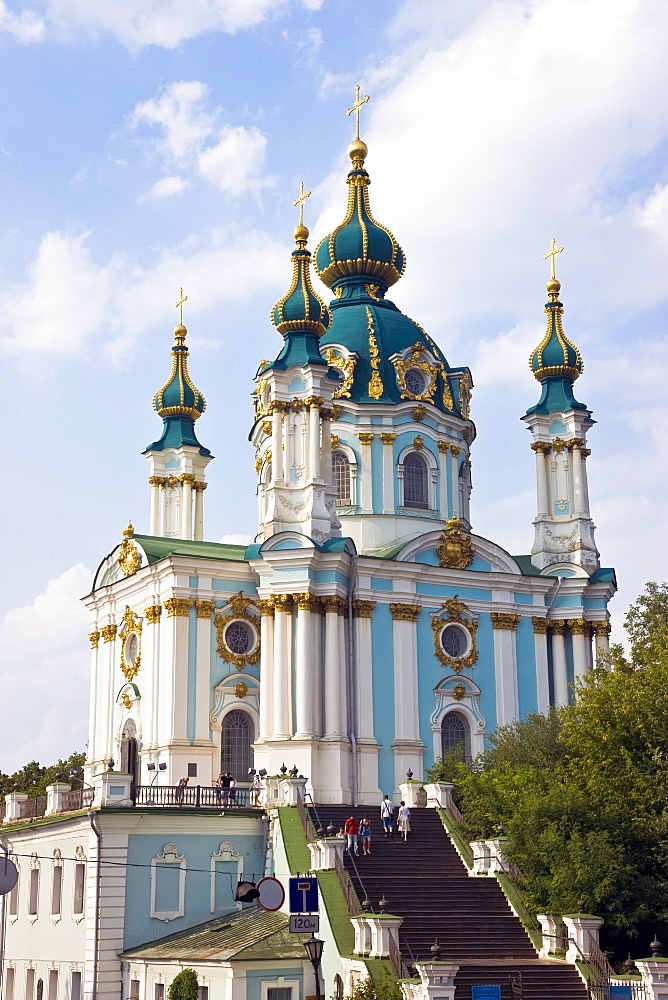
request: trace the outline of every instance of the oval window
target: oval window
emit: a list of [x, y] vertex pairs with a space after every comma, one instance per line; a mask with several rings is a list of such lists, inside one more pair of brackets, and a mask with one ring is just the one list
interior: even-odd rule
[[424, 393], [426, 381], [422, 372], [416, 368], [410, 368], [405, 375], [405, 381], [406, 387], [409, 393], [414, 396], [420, 396]]
[[458, 659], [466, 655], [469, 647], [469, 636], [465, 629], [458, 625], [454, 624], [447, 624], [441, 633], [440, 641], [444, 652], [450, 657], [454, 659]]
[[225, 644], [232, 653], [239, 655], [247, 654], [253, 648], [255, 641], [255, 635], [251, 626], [245, 622], [239, 620], [235, 620], [229, 624], [225, 630], [224, 638]]
[[133, 665], [137, 657], [138, 651], [138, 638], [136, 632], [131, 632], [126, 638], [124, 652], [125, 661], [131, 665]]

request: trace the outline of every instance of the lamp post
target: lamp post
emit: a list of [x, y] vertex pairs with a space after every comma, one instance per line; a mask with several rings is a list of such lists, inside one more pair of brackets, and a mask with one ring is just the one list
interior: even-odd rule
[[312, 935], [311, 939], [305, 942], [304, 946], [313, 967], [314, 972], [316, 995], [316, 1000], [323, 1000], [320, 985], [319, 971], [324, 944], [323, 940], [319, 939]]

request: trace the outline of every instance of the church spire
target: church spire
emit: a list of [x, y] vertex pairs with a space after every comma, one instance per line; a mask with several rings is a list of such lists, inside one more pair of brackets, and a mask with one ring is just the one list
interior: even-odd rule
[[579, 351], [565, 335], [562, 325], [563, 306], [559, 299], [560, 285], [555, 273], [555, 255], [563, 251], [553, 239], [551, 249], [542, 259], [551, 258], [551, 276], [547, 284], [548, 300], [546, 304], [547, 328], [543, 339], [530, 356], [529, 365], [542, 390], [540, 401], [528, 410], [523, 419], [533, 434], [532, 449], [536, 455], [537, 500], [538, 512], [534, 521], [535, 538], [531, 556], [532, 563], [546, 575], [572, 575], [574, 566], [590, 575], [599, 568], [599, 556], [594, 539], [594, 525], [590, 515], [585, 458], [591, 453], [586, 446], [586, 433], [594, 422], [587, 407], [574, 398], [573, 383], [585, 369]]
[[[194, 423], [206, 409], [206, 401], [189, 376], [187, 361], [189, 353], [185, 343], [187, 330], [183, 323], [183, 305], [187, 300], [181, 287], [179, 300], [174, 304], [179, 310], [179, 323], [174, 330], [175, 341], [172, 350], [172, 369], [166, 382], [153, 398], [153, 408], [163, 419], [163, 430], [160, 438], [148, 446], [144, 452], [151, 465], [151, 515], [150, 534], [201, 540], [203, 536], [203, 494], [206, 484], [203, 480], [204, 469], [212, 457], [211, 452], [200, 444], [196, 436]], [[193, 520], [193, 491], [195, 495]]]

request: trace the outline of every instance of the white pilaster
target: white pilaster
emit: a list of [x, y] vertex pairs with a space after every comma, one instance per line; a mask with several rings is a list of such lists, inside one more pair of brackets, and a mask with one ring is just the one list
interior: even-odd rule
[[610, 648], [609, 645], [610, 623], [606, 621], [595, 621], [591, 623], [594, 639], [596, 665], [606, 665], [606, 659], [609, 655]]
[[536, 678], [537, 708], [538, 713], [546, 714], [550, 706], [549, 693], [549, 683], [547, 637], [547, 619], [539, 617], [533, 617], [534, 635], [534, 647]]
[[572, 641], [574, 672], [574, 679], [582, 679], [589, 672], [589, 657], [587, 648], [590, 644], [589, 634], [589, 624], [583, 619], [572, 619], [567, 621], [571, 631]]
[[517, 675], [516, 631], [520, 616], [493, 612], [491, 617], [494, 631], [494, 643], [497, 726], [507, 725], [519, 718]]
[[195, 485], [195, 513], [194, 540], [201, 541], [204, 537], [203, 514], [203, 497], [206, 484], [198, 481]]
[[309, 474], [311, 479], [320, 479], [321, 475], [320, 418], [319, 407], [320, 403], [319, 399], [315, 399], [309, 404], [308, 419], [308, 429]]
[[[308, 592], [295, 595], [297, 611], [296, 661], [295, 668], [295, 692], [296, 710], [295, 739], [311, 739], [315, 733], [315, 706], [314, 674], [312, 658], [313, 642], [313, 617], [317, 610], [317, 598]], [[310, 410], [313, 413], [317, 414], [317, 410]]]
[[[211, 664], [211, 637], [212, 623], [211, 616], [215, 609], [215, 601], [197, 600], [196, 605], [197, 618], [196, 623], [197, 636], [195, 710], [195, 742], [200, 743], [207, 743], [211, 740], [210, 731]], [[206, 775], [201, 775], [202, 780], [198, 783], [206, 783]], [[217, 775], [212, 772], [211, 782]]]
[[195, 478], [193, 474], [184, 474], [180, 477], [181, 481], [181, 537], [189, 540], [193, 538], [193, 512], [192, 495], [193, 485]]
[[554, 697], [555, 705], [567, 705], [569, 701], [568, 676], [564, 632], [566, 624], [564, 620], [552, 620], [549, 624], [551, 636]]
[[283, 413], [280, 405], [274, 404], [272, 419], [272, 481], [279, 482], [283, 480]]
[[345, 609], [345, 601], [340, 597], [332, 595], [322, 599], [326, 610], [325, 621], [324, 703], [325, 711], [325, 739], [339, 739], [344, 736], [343, 721], [341, 714], [341, 689], [344, 679], [341, 670], [342, 657], [340, 647], [339, 613]]
[[396, 433], [390, 432], [385, 432], [380, 435], [383, 446], [382, 458], [383, 462], [383, 514], [392, 514], [395, 510], [395, 473], [394, 450], [394, 442], [396, 439]]
[[360, 432], [358, 436], [360, 443], [360, 471], [358, 477], [358, 485], [360, 498], [361, 514], [372, 514], [372, 451], [371, 444], [375, 435], [373, 432]]
[[395, 789], [403, 782], [408, 769], [412, 770], [419, 780], [422, 775], [422, 759], [424, 747], [419, 737], [417, 650], [417, 620], [422, 608], [418, 605], [404, 604], [389, 604], [393, 622], [393, 663], [395, 716], [394, 720], [395, 736], [393, 741], [395, 772]]
[[160, 477], [150, 477], [149, 482], [151, 486], [150, 521], [150, 534], [158, 537], [161, 533], [160, 517], [161, 503], [161, 485], [162, 481]]
[[291, 594], [276, 594], [274, 598], [274, 653], [272, 698], [273, 696], [273, 739], [284, 739], [290, 737], [290, 670], [289, 618], [292, 601]]
[[260, 697], [260, 725], [259, 740], [270, 739], [273, 735], [273, 669], [274, 647], [274, 610], [272, 598], [258, 601], [261, 612], [261, 624]]

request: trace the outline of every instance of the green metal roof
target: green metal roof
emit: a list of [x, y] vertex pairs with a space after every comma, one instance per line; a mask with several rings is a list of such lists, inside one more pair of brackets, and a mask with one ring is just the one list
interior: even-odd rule
[[305, 958], [304, 943], [311, 935], [290, 933], [288, 929], [289, 919], [284, 913], [264, 911], [253, 907], [163, 938], [126, 950], [121, 957], [125, 959], [139, 959], [145, 961], [174, 960], [184, 962], [211, 961], [263, 961], [275, 959], [294, 959], [301, 960]]
[[149, 565], [171, 556], [195, 556], [199, 558], [244, 562], [247, 546], [190, 540], [134, 534], [133, 539], [139, 543], [145, 552]]

